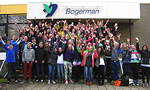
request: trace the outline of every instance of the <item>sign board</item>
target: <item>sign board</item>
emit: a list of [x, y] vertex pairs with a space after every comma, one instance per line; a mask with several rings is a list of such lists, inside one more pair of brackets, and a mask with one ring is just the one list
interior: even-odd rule
[[90, 2], [85, 2], [80, 1], [82, 2], [51, 2], [43, 3], [45, 2], [38, 3], [40, 2], [34, 3], [28, 3], [27, 8], [27, 19], [140, 19], [140, 3], [136, 2], [106, 2], [102, 1]]
[[2, 61], [6, 59], [6, 53], [4, 52], [0, 52], [0, 62], [2, 59]]

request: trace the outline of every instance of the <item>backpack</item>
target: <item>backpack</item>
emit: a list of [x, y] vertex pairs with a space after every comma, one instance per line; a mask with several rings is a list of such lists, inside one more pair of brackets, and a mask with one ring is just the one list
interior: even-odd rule
[[124, 75], [123, 74], [121, 82], [122, 80], [121, 85], [122, 86], [129, 86], [129, 76], [128, 75]]
[[122, 81], [121, 80], [118, 80], [114, 81], [114, 86], [121, 86]]

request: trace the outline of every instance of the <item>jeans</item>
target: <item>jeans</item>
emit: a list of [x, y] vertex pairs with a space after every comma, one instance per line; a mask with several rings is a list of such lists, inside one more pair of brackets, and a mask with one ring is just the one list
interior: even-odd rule
[[90, 66], [85, 66], [84, 69], [84, 77], [85, 81], [92, 81], [93, 79], [93, 68]]
[[64, 80], [64, 64], [57, 64], [57, 72], [58, 80], [62, 80], [60, 79]]
[[55, 73], [56, 65], [54, 64], [48, 64], [48, 80], [55, 80]]
[[[72, 77], [72, 63], [67, 61], [64, 61], [64, 65], [65, 75], [65, 80], [71, 79]], [[68, 72], [69, 72], [69, 73], [68, 74]]]
[[112, 61], [111, 65], [112, 63], [112, 79], [114, 80], [118, 80], [119, 78], [120, 65], [120, 62], [118, 61]]

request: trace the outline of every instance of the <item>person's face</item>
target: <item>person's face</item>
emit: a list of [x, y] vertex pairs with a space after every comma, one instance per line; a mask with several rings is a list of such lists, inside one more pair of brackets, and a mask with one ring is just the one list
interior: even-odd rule
[[36, 39], [33, 39], [32, 42], [35, 43], [36, 43]]
[[100, 48], [98, 48], [98, 51], [101, 52], [103, 50]]
[[93, 47], [91, 45], [89, 48], [90, 53], [93, 49]]
[[145, 46], [144, 45], [143, 50], [147, 50], [147, 46]]
[[114, 47], [117, 48], [119, 47], [119, 44], [118, 43], [114, 43]]
[[135, 45], [130, 46], [132, 47], [132, 50], [136, 50], [136, 49]]
[[109, 44], [108, 40], [107, 42], [105, 42], [106, 45], [110, 45]]
[[45, 46], [48, 47], [49, 45], [48, 41], [47, 43], [46, 41]]
[[41, 43], [40, 41], [39, 46], [42, 47], [44, 46], [42, 41]]
[[10, 39], [9, 41], [8, 39], [7, 44], [11, 44]]
[[13, 47], [12, 43], [11, 45], [10, 43], [9, 48], [12, 49]]
[[28, 41], [28, 37], [26, 35], [24, 38], [24, 41]]
[[30, 48], [31, 48], [31, 43], [28, 43], [27, 47]]
[[12, 40], [16, 40], [16, 36], [14, 34], [12, 37]]
[[126, 42], [125, 44], [124, 42], [122, 45], [122, 48], [126, 48], [127, 46]]
[[62, 52], [62, 48], [60, 48], [57, 50], [61, 53]]
[[57, 51], [56, 47], [54, 51], [57, 52]]
[[68, 49], [71, 50], [72, 49], [72, 45], [68, 45]]

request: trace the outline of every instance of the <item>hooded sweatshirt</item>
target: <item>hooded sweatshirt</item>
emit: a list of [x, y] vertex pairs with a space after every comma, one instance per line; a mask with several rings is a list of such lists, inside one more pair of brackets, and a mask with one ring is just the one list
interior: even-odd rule
[[26, 61], [28, 62], [31, 61], [33, 62], [35, 59], [35, 53], [34, 49], [30, 48], [29, 47], [28, 49], [26, 44], [24, 51], [23, 49], [22, 60], [23, 62]]

